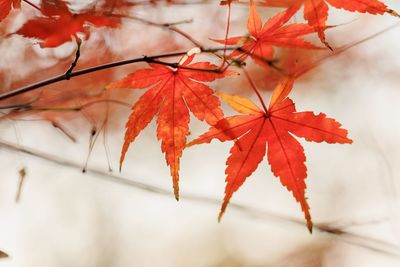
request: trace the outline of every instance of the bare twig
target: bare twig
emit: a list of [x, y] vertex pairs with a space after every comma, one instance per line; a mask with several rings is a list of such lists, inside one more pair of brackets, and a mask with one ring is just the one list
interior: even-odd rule
[[22, 193], [22, 189], [26, 175], [26, 168], [24, 167], [19, 170], [19, 180], [16, 194], [15, 201], [17, 204], [20, 200], [21, 194]]
[[74, 67], [75, 68], [80, 57], [80, 50], [82, 41], [81, 40], [77, 38], [76, 40], [77, 48], [76, 55], [75, 53], [75, 58], [70, 67], [66, 72], [65, 74], [66, 76], [66, 80], [70, 80], [71, 77], [70, 76], [73, 71]]
[[76, 143], [76, 139], [73, 134], [68, 131], [66, 127], [64, 127], [61, 123], [56, 121], [57, 120], [51, 119], [53, 120], [49, 120], [54, 128], [58, 129], [59, 130], [70, 140], [74, 143]]

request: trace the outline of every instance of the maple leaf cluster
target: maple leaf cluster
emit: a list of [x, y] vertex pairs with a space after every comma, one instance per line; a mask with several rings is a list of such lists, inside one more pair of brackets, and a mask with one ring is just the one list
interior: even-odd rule
[[[120, 160], [121, 168], [129, 147], [136, 139], [143, 129], [156, 117], [157, 123], [157, 137], [161, 144], [161, 150], [170, 169], [175, 197], [179, 200], [179, 178], [180, 162], [185, 149], [194, 145], [209, 143], [215, 139], [224, 142], [229, 141], [233, 142], [226, 164], [226, 182], [225, 195], [219, 215], [220, 220], [233, 195], [244, 183], [258, 167], [266, 156], [272, 172], [289, 191], [300, 205], [310, 231], [312, 227], [312, 218], [306, 196], [306, 188], [307, 168], [305, 164], [306, 158], [303, 148], [296, 137], [312, 142], [351, 144], [347, 131], [335, 119], [327, 117], [324, 113], [316, 114], [310, 111], [298, 112], [293, 101], [289, 96], [297, 79], [307, 71], [307, 67], [293, 67], [289, 73], [282, 73], [280, 81], [273, 92], [268, 106], [246, 70], [245, 61], [249, 58], [264, 70], [270, 69], [275, 56], [275, 50], [284, 47], [314, 50], [325, 50], [332, 49], [324, 34], [330, 27], [327, 23], [329, 5], [338, 8], [353, 12], [369, 13], [374, 15], [387, 13], [395, 16], [399, 15], [378, 0], [266, 0], [257, 2], [261, 6], [281, 7], [285, 9], [263, 22], [254, 1], [250, 0], [247, 24], [248, 34], [229, 37], [229, 12], [226, 35], [223, 39], [210, 39], [224, 47], [218, 50], [208, 52], [223, 60], [219, 65], [207, 61], [195, 62], [196, 54], [204, 52], [204, 48], [195, 48], [184, 54], [177, 64], [161, 61], [160, 57], [145, 57], [142, 61], [147, 62], [150, 67], [137, 70], [120, 80], [110, 83], [106, 86], [107, 92], [119, 88], [139, 89], [145, 91], [132, 107], [132, 111], [126, 123], [126, 130]], [[90, 36], [89, 26], [115, 29], [121, 25], [121, 16], [111, 12], [132, 7], [136, 4], [121, 0], [105, 0], [100, 9], [93, 7], [75, 13], [70, 10], [66, 2], [61, 0], [42, 0], [40, 6], [36, 6], [28, 1], [21, 1], [37, 9], [38, 15], [21, 26], [14, 34], [39, 40], [41, 48], [53, 48], [74, 40], [80, 45], [82, 36], [86, 39]], [[244, 97], [214, 90], [207, 84], [228, 76], [237, 77], [240, 72], [244, 73], [259, 100], [259, 105]], [[190, 114], [209, 125], [209, 130], [197, 138], [188, 142]], [[0, 0], [0, 21], [6, 18], [12, 9], [22, 9], [20, 0]], [[220, 98], [241, 115], [225, 117], [221, 107]], [[303, 6], [305, 23], [288, 23]], [[220, 2], [220, 6], [227, 6], [230, 13], [234, 3], [247, 1], [229, 0]], [[321, 44], [315, 44], [305, 38], [311, 34], [318, 36]], [[75, 62], [64, 79], [70, 79]], [[164, 2], [171, 5], [176, 2], [169, 0]], [[161, 1], [149, 1], [150, 5]]]

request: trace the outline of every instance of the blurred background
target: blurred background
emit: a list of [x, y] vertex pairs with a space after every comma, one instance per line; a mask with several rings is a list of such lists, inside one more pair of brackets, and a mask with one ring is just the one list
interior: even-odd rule
[[[302, 142], [307, 156], [308, 178], [307, 194], [316, 228], [311, 236], [307, 231], [298, 205], [272, 174], [266, 159], [235, 195], [221, 223], [216, 220], [224, 191], [225, 163], [231, 144], [216, 142], [184, 150], [181, 168], [181, 200], [177, 203], [173, 197], [171, 179], [156, 137], [154, 120], [130, 147], [122, 172], [117, 170], [125, 123], [130, 111], [129, 103], [133, 104], [143, 91], [119, 90], [104, 92], [104, 85], [146, 65], [140, 64], [99, 72], [56, 84], [10, 100], [2, 101], [2, 105], [34, 101], [37, 110], [0, 110], [0, 249], [10, 256], [0, 260], [0, 266], [86, 266], [172, 266], [215, 267], [292, 266], [297, 267], [400, 266], [400, 211], [399, 192], [400, 158], [399, 81], [400, 57], [399, 50], [400, 18], [359, 14], [330, 8], [329, 24], [338, 26], [327, 32], [327, 38], [336, 53], [302, 77], [296, 84], [292, 96], [299, 111], [323, 112], [341, 122], [355, 143], [351, 145], [333, 145]], [[77, 69], [117, 60], [190, 49], [193, 44], [169, 28], [145, 24], [136, 18], [159, 23], [185, 22], [175, 26], [208, 48], [216, 46], [208, 38], [223, 38], [226, 24], [226, 7], [219, 7], [219, 1], [206, 1], [199, 4], [175, 5], [159, 1], [155, 5], [136, 0], [137, 5], [120, 8], [117, 12], [137, 19], [124, 18], [118, 30], [95, 29], [83, 44]], [[28, 19], [38, 14], [22, 3], [22, 12], [14, 12], [0, 24], [0, 82], [2, 93], [62, 73], [67, 69], [73, 59], [76, 46], [72, 42], [53, 49], [43, 49], [34, 41], [17, 36], [5, 37], [20, 27]], [[279, 49], [276, 56], [281, 66], [313, 62], [328, 55], [329, 51], [312, 51]], [[279, 73], [261, 68], [248, 60], [248, 66], [265, 99], [269, 99], [271, 90], [279, 79]], [[244, 78], [231, 77], [211, 84], [211, 88], [255, 98]], [[232, 8], [231, 36], [245, 34], [248, 7], [245, 2]], [[191, 116], [191, 140], [206, 130], [207, 126]], [[263, 21], [280, 9], [259, 7]], [[79, 9], [94, 2], [74, 1], [70, 8]], [[400, 11], [400, 1], [384, 0], [392, 9]], [[341, 47], [364, 40], [359, 44], [339, 54]], [[127, 104], [113, 104], [103, 99], [123, 99]], [[298, 13], [292, 22], [303, 22], [302, 14]], [[199, 58], [217, 62], [213, 56], [203, 55]], [[234, 114], [228, 107], [224, 106], [227, 115]], [[74, 112], [71, 107], [86, 107]], [[318, 44], [314, 35], [309, 39]]]

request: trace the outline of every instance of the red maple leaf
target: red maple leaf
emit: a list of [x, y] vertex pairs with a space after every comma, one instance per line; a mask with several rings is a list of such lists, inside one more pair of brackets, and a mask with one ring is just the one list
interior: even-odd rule
[[[293, 101], [287, 97], [293, 86], [294, 78], [285, 78], [277, 87], [274, 92], [268, 109], [263, 103], [263, 110], [247, 98], [220, 94], [225, 101], [235, 110], [246, 115], [240, 115], [224, 118], [212, 127], [204, 134], [187, 145], [191, 146], [197, 144], [208, 143], [215, 139], [222, 141], [236, 140], [234, 145], [231, 149], [229, 158], [227, 159], [225, 196], [219, 216], [220, 220], [232, 196], [256, 169], [266, 154], [273, 173], [289, 191], [291, 191], [294, 197], [300, 204], [310, 230], [313, 228], [308, 204], [305, 195], [307, 171], [305, 163], [306, 159], [303, 148], [293, 135], [304, 138], [308, 141], [334, 143], [353, 143], [347, 136], [347, 130], [340, 128], [341, 124], [322, 113], [316, 115], [312, 112], [297, 112]], [[265, 150], [268, 143], [268, 151]]]
[[19, 8], [20, 6], [20, 0], [0, 0], [0, 22], [5, 18], [6, 18], [9, 13], [10, 12], [12, 8]]
[[304, 17], [308, 22], [308, 24], [314, 27], [318, 33], [320, 40], [328, 47], [330, 47], [326, 40], [325, 34], [326, 24], [328, 17], [329, 4], [334, 7], [352, 12], [368, 13], [375, 15], [381, 15], [385, 13], [388, 13], [394, 16], [400, 16], [394, 10], [390, 9], [383, 3], [377, 0], [264, 0], [264, 5], [271, 6], [290, 7], [298, 10], [304, 3]]
[[202, 82], [210, 82], [234, 73], [227, 71], [223, 73], [216, 72], [218, 66], [205, 62], [190, 63], [193, 59], [194, 55], [183, 57], [179, 65], [177, 70], [163, 65], [150, 63], [150, 68], [139, 70], [129, 75], [120, 81], [111, 84], [106, 88], [127, 88], [138, 89], [151, 88], [132, 106], [132, 112], [126, 124], [125, 141], [122, 150], [120, 161], [121, 166], [123, 162], [129, 146], [139, 134], [151, 121], [153, 117], [158, 116], [157, 123], [157, 138], [162, 141], [161, 148], [162, 152], [165, 153], [166, 161], [170, 167], [170, 171], [173, 181], [174, 192], [177, 199], [179, 198], [179, 162], [186, 144], [186, 139], [189, 132], [189, 110], [193, 113], [196, 118], [211, 125], [223, 118], [223, 113], [220, 107], [219, 99], [213, 95], [214, 91]]
[[213, 40], [222, 44], [233, 45], [240, 45], [240, 49], [234, 51], [229, 57], [238, 57], [239, 60], [243, 60], [250, 55], [256, 62], [262, 65], [265, 65], [265, 61], [272, 60], [274, 53], [274, 46], [293, 47], [297, 47], [311, 49], [317, 49], [320, 48], [303, 39], [303, 36], [315, 32], [315, 29], [307, 24], [293, 24], [285, 25], [296, 12], [298, 8], [290, 8], [285, 11], [278, 14], [271, 18], [263, 25], [259, 14], [253, 1], [250, 1], [250, 12], [247, 26], [250, 36], [239, 36], [221, 40]]
[[80, 40], [77, 33], [84, 33], [87, 38], [89, 34], [88, 30], [85, 26], [89, 24], [98, 27], [117, 27], [119, 24], [119, 20], [115, 18], [110, 18], [103, 16], [94, 14], [93, 10], [91, 10], [78, 14], [71, 13], [66, 4], [66, 3], [60, 0], [46, 0], [42, 2], [41, 9], [43, 16], [37, 17], [25, 23], [16, 33], [25, 37], [39, 39], [41, 47], [56, 47], [62, 44], [73, 40], [74, 37], [78, 42]]

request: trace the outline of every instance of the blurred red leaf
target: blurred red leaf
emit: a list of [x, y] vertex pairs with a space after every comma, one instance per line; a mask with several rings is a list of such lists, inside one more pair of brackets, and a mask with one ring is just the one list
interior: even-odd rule
[[73, 38], [79, 41], [78, 33], [84, 33], [86, 38], [89, 34], [89, 31], [85, 28], [88, 24], [97, 27], [109, 27], [116, 28], [119, 24], [119, 20], [115, 18], [110, 18], [100, 15], [94, 14], [94, 10], [89, 10], [83, 13], [77, 14], [71, 13], [65, 2], [58, 0], [46, 0], [42, 2], [41, 9], [43, 16], [37, 17], [25, 23], [16, 33], [25, 37], [39, 39], [41, 47], [56, 47], [62, 44], [73, 40]]
[[5, 18], [6, 18], [8, 14], [9, 14], [12, 8], [19, 8], [20, 6], [20, 0], [0, 0], [0, 22]]

